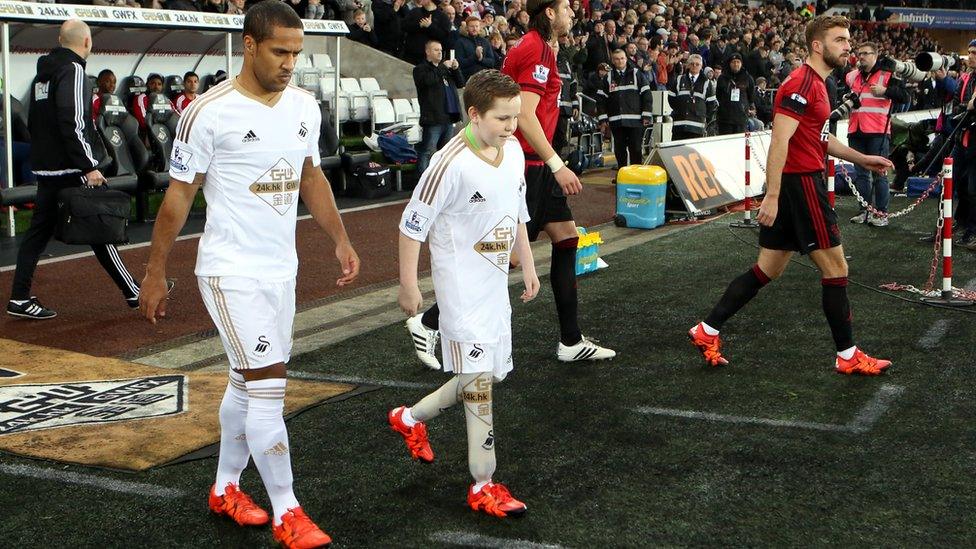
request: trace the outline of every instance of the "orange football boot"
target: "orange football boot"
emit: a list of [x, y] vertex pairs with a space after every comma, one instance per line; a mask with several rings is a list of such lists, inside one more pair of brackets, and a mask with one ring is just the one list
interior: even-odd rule
[[388, 415], [388, 421], [392, 429], [402, 436], [410, 452], [413, 459], [417, 459], [423, 463], [431, 463], [434, 459], [434, 455], [429, 443], [426, 426], [423, 422], [417, 422], [413, 427], [409, 427], [402, 421], [402, 415], [406, 407], [402, 406], [390, 411]]
[[691, 328], [688, 333], [692, 343], [701, 353], [708, 365], [715, 367], [723, 366], [730, 363], [721, 355], [721, 343], [719, 335], [712, 336], [705, 333], [701, 323]]
[[891, 361], [887, 360], [877, 359], [866, 354], [857, 347], [854, 354], [849, 361], [837, 356], [835, 366], [836, 372], [845, 375], [856, 375], [875, 376], [883, 374], [891, 365]]
[[467, 501], [472, 510], [483, 512], [501, 518], [522, 516], [526, 511], [526, 505], [513, 497], [507, 487], [499, 483], [487, 483], [478, 493], [472, 493], [473, 485], [469, 487]]
[[305, 513], [300, 506], [288, 510], [281, 518], [282, 524], [272, 526], [273, 538], [287, 549], [309, 549], [327, 547], [332, 543], [330, 536], [317, 527]]
[[241, 526], [261, 526], [267, 524], [269, 520], [269, 514], [259, 507], [247, 494], [240, 490], [238, 486], [232, 483], [227, 483], [223, 497], [215, 494], [216, 483], [211, 489], [208, 500], [209, 509], [215, 514], [229, 517]]

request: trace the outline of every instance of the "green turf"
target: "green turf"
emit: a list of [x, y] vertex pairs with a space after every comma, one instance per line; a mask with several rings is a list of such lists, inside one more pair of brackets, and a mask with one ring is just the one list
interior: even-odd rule
[[[289, 423], [298, 495], [307, 510], [344, 547], [436, 547], [429, 537], [436, 532], [456, 531], [572, 547], [722, 546], [874, 546], [915, 547], [976, 545], [973, 510], [973, 378], [975, 324], [968, 314], [918, 306], [853, 285], [856, 340], [869, 351], [895, 360], [891, 374], [881, 378], [848, 378], [831, 373], [833, 344], [821, 313], [818, 274], [795, 264], [725, 327], [726, 348], [732, 367], [707, 369], [686, 341], [685, 330], [708, 312], [728, 281], [753, 263], [755, 250], [735, 237], [755, 241], [749, 230], [732, 233], [717, 221], [606, 258], [611, 268], [579, 280], [583, 331], [621, 352], [614, 362], [563, 366], [554, 360], [556, 328], [549, 284], [534, 303], [514, 305], [516, 371], [495, 390], [495, 428], [499, 465], [496, 477], [530, 506], [526, 518], [501, 521], [469, 512], [463, 505], [468, 478], [462, 412], [454, 408], [429, 424], [437, 462], [427, 467], [410, 461], [401, 440], [383, 423], [387, 408], [419, 399], [426, 390], [386, 389], [307, 412]], [[239, 530], [206, 514], [204, 493], [213, 480], [214, 459], [132, 475], [95, 472], [100, 475], [176, 487], [191, 494], [176, 500], [152, 501], [79, 487], [0, 474], [1, 538], [9, 546], [125, 547], [137, 539], [152, 547], [271, 546], [268, 530]], [[841, 224], [854, 280], [872, 287], [884, 282], [923, 283], [932, 249], [914, 241], [936, 218], [932, 200], [917, 214], [884, 230]], [[293, 369], [435, 384], [447, 376], [422, 369], [415, 361], [405, 329], [396, 324], [295, 359]], [[868, 433], [852, 434], [638, 415], [633, 408], [648, 406], [777, 419], [844, 424], [885, 384], [899, 385], [905, 390]], [[917, 340], [940, 318], [951, 322], [942, 347], [921, 350]], [[961, 283], [976, 277], [976, 255], [958, 249], [955, 267]], [[243, 484], [265, 503], [256, 474], [249, 468]], [[848, 198], [840, 206], [842, 220], [853, 214]], [[4, 456], [1, 463], [34, 463]]]

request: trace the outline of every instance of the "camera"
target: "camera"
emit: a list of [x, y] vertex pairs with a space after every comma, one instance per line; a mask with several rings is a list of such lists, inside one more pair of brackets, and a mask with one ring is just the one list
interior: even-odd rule
[[904, 62], [885, 57], [877, 61], [882, 70], [891, 72], [900, 79], [907, 81], [920, 81], [926, 79], [928, 69], [924, 69], [910, 62]]
[[842, 103], [830, 113], [829, 118], [832, 121], [836, 121], [848, 117], [851, 111], [860, 107], [860, 100], [859, 95], [855, 92], [850, 92], [844, 96]]
[[920, 69], [924, 71], [951, 70], [961, 70], [961, 60], [956, 54], [941, 54], [933, 52], [924, 52], [917, 55], [915, 59], [915, 65]]

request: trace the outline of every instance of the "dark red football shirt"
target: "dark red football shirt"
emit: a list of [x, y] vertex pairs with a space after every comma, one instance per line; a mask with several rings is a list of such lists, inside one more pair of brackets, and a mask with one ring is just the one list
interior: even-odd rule
[[830, 111], [830, 105], [824, 80], [810, 65], [804, 64], [799, 68], [794, 70], [780, 86], [775, 97], [774, 114], [783, 114], [799, 121], [799, 126], [789, 142], [787, 158], [783, 173], [806, 173], [824, 170], [828, 141], [828, 119]]
[[[540, 95], [540, 101], [536, 110], [536, 115], [543, 129], [547, 139], [551, 144], [555, 131], [559, 114], [558, 102], [561, 89], [561, 81], [558, 75], [556, 57], [551, 47], [545, 42], [537, 31], [531, 30], [518, 41], [506, 54], [501, 72], [513, 78], [520, 86], [523, 91], [531, 92]], [[517, 129], [515, 134], [520, 143], [529, 163], [538, 164], [539, 160], [536, 153], [525, 139], [521, 131]], [[527, 157], [532, 154], [535, 158]]]

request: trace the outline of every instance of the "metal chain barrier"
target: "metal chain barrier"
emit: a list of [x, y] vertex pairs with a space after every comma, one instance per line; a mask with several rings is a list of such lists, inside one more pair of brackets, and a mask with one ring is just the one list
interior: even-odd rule
[[759, 153], [753, 145], [752, 140], [754, 137], [758, 141], [758, 137], [754, 136], [750, 136], [750, 139], [746, 139], [752, 154], [751, 155], [758, 165], [764, 176], [768, 173], [765, 165], [763, 163], [763, 155], [759, 154]]
[[933, 181], [914, 202], [904, 209], [893, 213], [879, 211], [866, 201], [858, 191], [846, 169], [843, 176], [853, 195], [861, 207], [877, 217], [892, 219], [906, 215], [912, 212], [916, 207], [922, 203], [937, 186], [941, 185], [943, 177], [941, 173], [934, 178]]

